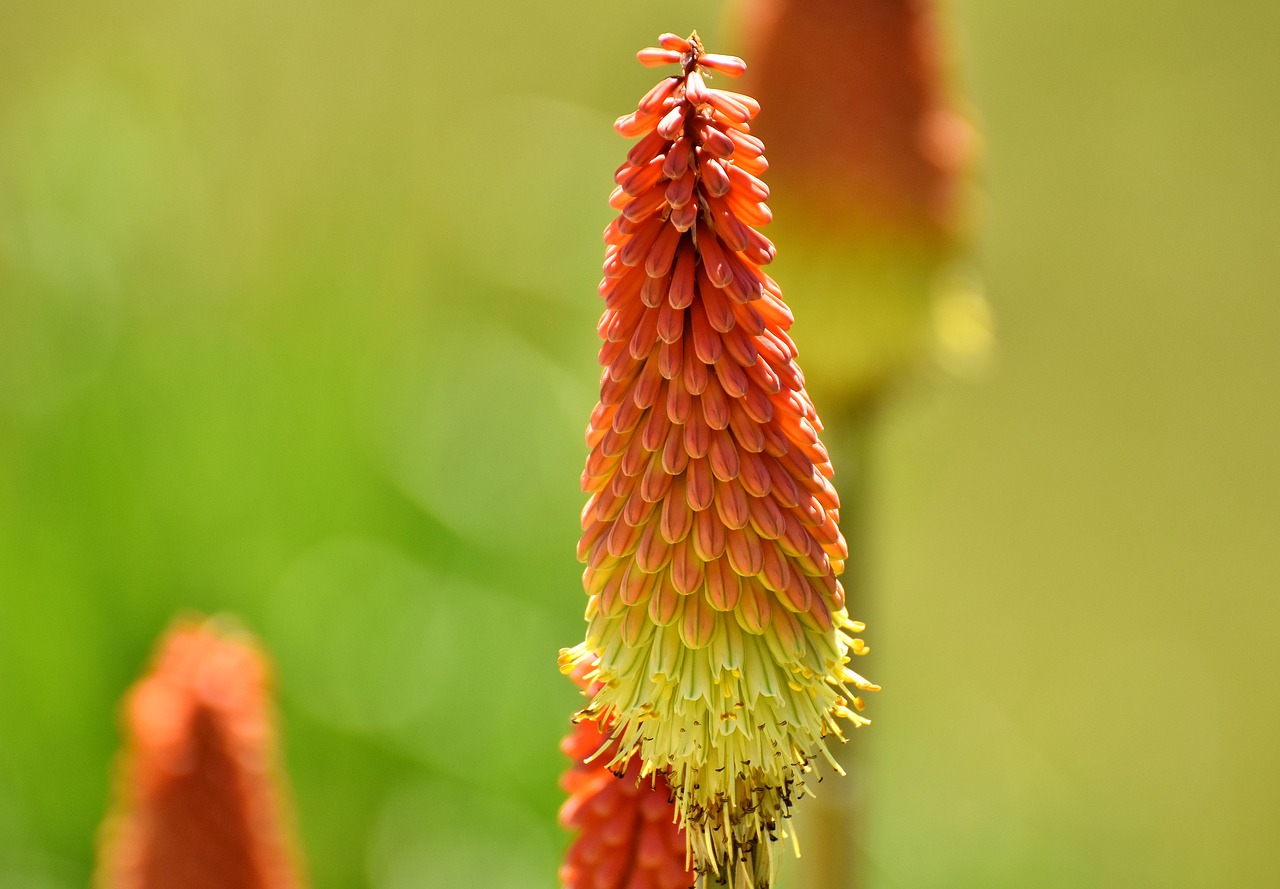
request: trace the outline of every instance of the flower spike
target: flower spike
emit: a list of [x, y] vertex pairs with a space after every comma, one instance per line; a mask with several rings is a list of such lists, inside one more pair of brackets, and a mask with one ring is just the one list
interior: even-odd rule
[[300, 889], [304, 884], [283, 792], [283, 775], [277, 770], [274, 721], [270, 708], [270, 666], [264, 653], [241, 632], [229, 632], [215, 620], [182, 620], [169, 630], [159, 644], [151, 670], [131, 688], [122, 711], [127, 743], [121, 765], [114, 808], [100, 833], [96, 889], [229, 889]]
[[644, 65], [679, 64], [681, 72], [660, 82], [614, 128], [636, 142], [617, 171], [610, 203], [620, 214], [605, 230], [600, 400], [588, 425], [580, 556], [588, 598], [586, 639], [561, 654], [561, 669], [592, 681], [594, 692], [578, 719], [595, 721], [609, 739], [607, 768], [669, 783], [691, 864], [711, 881], [744, 889], [770, 887], [775, 869], [772, 848], [817, 756], [829, 758], [828, 739], [844, 740], [844, 727], [866, 725], [857, 691], [877, 688], [848, 667], [852, 655], [866, 653], [861, 624], [848, 618], [839, 576], [847, 556], [831, 465], [788, 331], [793, 319], [776, 282], [761, 269], [775, 257], [774, 245], [756, 229], [770, 220], [764, 146], [750, 131], [760, 106], [750, 97], [713, 86], [714, 74], [736, 76], [746, 69], [740, 58], [704, 53], [696, 33], [685, 39], [667, 33], [637, 56]]

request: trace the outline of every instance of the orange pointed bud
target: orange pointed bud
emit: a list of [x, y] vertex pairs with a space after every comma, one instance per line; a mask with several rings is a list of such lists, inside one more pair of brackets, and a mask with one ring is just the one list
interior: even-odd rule
[[[567, 850], [560, 877], [564, 889], [688, 889], [697, 878], [687, 864], [685, 832], [676, 823], [677, 811], [663, 775], [641, 776], [641, 764], [635, 756], [623, 764], [611, 766], [617, 747], [593, 720], [579, 720], [560, 746], [573, 763], [561, 781], [569, 795], [560, 812], [561, 825], [577, 833]], [[584, 676], [591, 667], [586, 662], [575, 669], [572, 676], [581, 688], [588, 689]]]
[[269, 709], [270, 670], [264, 655], [246, 637], [226, 632], [211, 621], [186, 620], [171, 628], [160, 642], [150, 671], [130, 689], [123, 706], [125, 742], [113, 811], [102, 828], [95, 885], [101, 889], [295, 889], [302, 885], [285, 814], [274, 751], [275, 729]]
[[695, 33], [684, 50], [666, 34], [660, 51], [679, 55], [675, 84], [663, 82], [661, 109], [631, 116], [624, 132], [638, 140], [618, 173], [613, 205], [621, 214], [605, 231], [600, 399], [588, 426], [580, 557], [585, 563], [588, 629], [583, 643], [562, 653], [562, 670], [581, 673], [594, 684], [580, 719], [594, 721], [611, 741], [597, 759], [607, 769], [669, 784], [695, 870], [733, 886], [767, 888], [774, 875], [773, 846], [816, 758], [849, 726], [864, 725], [853, 690], [876, 688], [846, 665], [865, 646], [853, 636], [863, 628], [848, 618], [839, 580], [848, 549], [837, 525], [839, 500], [829, 478], [833, 472], [788, 330], [793, 319], [776, 282], [762, 268], [774, 259], [774, 245], [755, 228], [767, 221], [764, 145], [750, 130], [760, 106], [751, 97], [718, 89], [716, 75], [741, 73], [741, 60], [705, 54]]

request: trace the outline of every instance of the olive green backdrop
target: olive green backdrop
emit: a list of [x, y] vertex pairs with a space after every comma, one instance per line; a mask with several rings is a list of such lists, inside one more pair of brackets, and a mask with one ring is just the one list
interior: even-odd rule
[[[48, 2], [7, 7], [0, 30], [0, 886], [68, 889], [86, 884], [117, 742], [115, 707], [161, 629], [181, 609], [235, 613], [270, 646], [279, 666], [284, 745], [309, 866], [318, 889], [438, 886], [552, 887], [560, 849], [557, 741], [578, 698], [554, 667], [556, 650], [580, 637], [583, 600], [575, 557], [583, 426], [595, 398], [596, 292], [611, 176], [626, 147], [609, 126], [655, 79], [631, 55], [661, 31], [699, 28], [713, 49], [734, 50], [721, 4], [708, 2], [306, 3]], [[868, 861], [875, 889], [1276, 886], [1280, 791], [1277, 626], [1280, 622], [1280, 361], [1279, 7], [1243, 0], [1191, 9], [1153, 2], [1053, 4], [966, 0], [955, 7], [957, 54], [985, 141], [980, 266], [1000, 324], [999, 347], [983, 378], [963, 381], [927, 373], [883, 416], [870, 461], [871, 657], [860, 665], [886, 688], [870, 702]], [[805, 294], [790, 291], [804, 361]]]

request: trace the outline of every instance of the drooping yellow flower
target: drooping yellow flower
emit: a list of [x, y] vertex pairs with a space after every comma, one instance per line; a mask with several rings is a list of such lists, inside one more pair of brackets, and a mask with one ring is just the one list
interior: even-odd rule
[[561, 657], [564, 672], [595, 661], [587, 677], [600, 685], [581, 717], [608, 727], [619, 769], [638, 756], [641, 774], [661, 773], [671, 787], [696, 870], [729, 885], [767, 887], [774, 872], [773, 845], [814, 761], [846, 727], [866, 724], [855, 691], [876, 688], [847, 665], [867, 648], [855, 635], [864, 627], [848, 617], [838, 577], [847, 556], [828, 456], [788, 331], [793, 319], [776, 283], [760, 268], [774, 259], [774, 246], [754, 228], [769, 222], [763, 146], [749, 128], [760, 107], [748, 96], [709, 86], [711, 74], [738, 76], [746, 67], [740, 59], [704, 52], [697, 38], [667, 34], [637, 55], [644, 65], [678, 64], [681, 72], [660, 82], [615, 127], [625, 137], [640, 137], [617, 172], [611, 205], [621, 213], [606, 229], [601, 396], [586, 433], [591, 452], [581, 481], [590, 498], [583, 511], [580, 550], [588, 599], [586, 639]]

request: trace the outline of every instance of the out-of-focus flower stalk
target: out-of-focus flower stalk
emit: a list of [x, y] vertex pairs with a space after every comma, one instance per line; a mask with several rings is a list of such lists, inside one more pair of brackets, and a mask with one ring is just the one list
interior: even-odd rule
[[774, 259], [774, 245], [755, 229], [770, 220], [763, 144], [750, 130], [760, 106], [750, 96], [714, 87], [712, 77], [741, 75], [742, 60], [704, 52], [697, 38], [668, 34], [638, 57], [645, 65], [679, 64], [679, 73], [661, 80], [615, 128], [637, 142], [618, 171], [611, 205], [621, 213], [606, 230], [601, 398], [590, 419], [579, 557], [586, 562], [587, 630], [585, 642], [561, 654], [566, 673], [586, 667], [595, 692], [580, 716], [607, 728], [612, 754], [606, 766], [622, 772], [638, 761], [638, 777], [662, 776], [669, 785], [693, 864], [704, 879], [743, 887], [768, 887], [776, 871], [773, 847], [817, 757], [831, 757], [827, 742], [864, 723], [857, 691], [876, 687], [848, 667], [852, 656], [866, 651], [837, 579], [847, 559], [831, 465], [788, 331], [793, 319], [777, 284], [761, 268]]
[[129, 691], [123, 706], [125, 742], [112, 811], [101, 829], [95, 887], [99, 889], [297, 889], [303, 886], [275, 755], [275, 731], [269, 697], [270, 669], [264, 654], [242, 633], [230, 632], [213, 621], [189, 619], [178, 623], [161, 639], [150, 671]]
[[[852, 471], [843, 478], [841, 523], [853, 553], [844, 582], [853, 599], [874, 610], [865, 572], [868, 487], [872, 484], [874, 421], [888, 394], [930, 359], [956, 373], [980, 370], [993, 346], [993, 318], [967, 262], [972, 186], [969, 177], [976, 140], [969, 122], [957, 111], [956, 94], [947, 76], [937, 5], [927, 0], [739, 0], [736, 10], [744, 45], [754, 62], [747, 83], [768, 110], [757, 130], [770, 143], [779, 227], [788, 243], [788, 277], [803, 315], [822, 319], [804, 327], [799, 337], [817, 401], [833, 418], [831, 448]], [[863, 764], [857, 751], [846, 748], [836, 754], [854, 780], [825, 786], [801, 817], [807, 843], [795, 876], [807, 889], [853, 889], [865, 883], [861, 849], [866, 830]]]
[[803, 330], [804, 357], [820, 404], [841, 416], [866, 412], [927, 357], [961, 373], [981, 366], [993, 343], [991, 314], [967, 262], [972, 186], [970, 175], [976, 140], [970, 123], [956, 109], [955, 91], [946, 75], [937, 5], [927, 0], [741, 0], [738, 19], [753, 62], [748, 84], [768, 110], [757, 128], [770, 145], [780, 230], [787, 236], [789, 271], [804, 315], [823, 319]]

